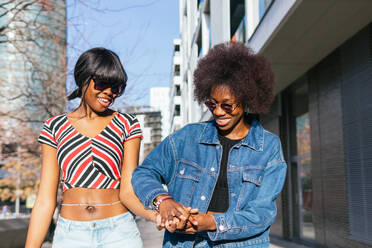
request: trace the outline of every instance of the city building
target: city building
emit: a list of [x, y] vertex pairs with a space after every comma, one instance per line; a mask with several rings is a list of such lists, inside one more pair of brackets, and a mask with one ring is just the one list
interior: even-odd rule
[[157, 110], [153, 110], [150, 106], [141, 106], [137, 107], [127, 107], [126, 112], [136, 116], [136, 117], [140, 123], [143, 134], [143, 138], [141, 144], [139, 158], [139, 164], [141, 164], [144, 159], [147, 155], [154, 148], [161, 142], [162, 138], [162, 117], [161, 112]]
[[169, 87], [152, 87], [150, 90], [150, 107], [155, 111], [160, 111], [161, 115], [161, 140], [168, 136], [170, 129], [170, 113], [169, 115], [170, 106], [169, 91], [170, 91]]
[[170, 133], [171, 133], [181, 128], [185, 122], [184, 119], [184, 111], [181, 110], [181, 104], [182, 100], [181, 95], [181, 76], [180, 72], [181, 64], [181, 54], [180, 49], [181, 39], [174, 39], [173, 42], [174, 48], [173, 52], [172, 65], [171, 76], [170, 93], [169, 97], [170, 101], [169, 113], [170, 125]]
[[[141, 164], [143, 161], [145, 157], [145, 149], [148, 150], [148, 147], [151, 146], [152, 143], [151, 138], [151, 130], [152, 128], [148, 126], [145, 127], [146, 117], [147, 116], [143, 113], [134, 113], [139, 122], [140, 123], [143, 134], [143, 137], [140, 148], [139, 160], [139, 164]], [[146, 154], [148, 153], [147, 151]]]
[[199, 106], [192, 98], [192, 75], [199, 58], [206, 54], [213, 45], [230, 40], [244, 42], [256, 52], [264, 54], [271, 62], [276, 78], [276, 98], [270, 114], [260, 117], [264, 127], [280, 136], [288, 167], [287, 179], [283, 191], [277, 201], [278, 215], [271, 229], [271, 234], [287, 239], [322, 247], [372, 247], [372, 158], [372, 97], [372, 1], [359, 0], [351, 1], [324, 0], [320, 1], [282, 0], [265, 1], [261, 0], [198, 0], [190, 1], [180, 0], [181, 57], [181, 94], [182, 98], [181, 107], [187, 117], [183, 125], [190, 122], [208, 119], [210, 115], [203, 106]]

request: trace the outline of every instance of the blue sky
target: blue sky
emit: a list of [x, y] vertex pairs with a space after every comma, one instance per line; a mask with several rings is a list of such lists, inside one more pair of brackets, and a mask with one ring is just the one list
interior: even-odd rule
[[179, 37], [179, 9], [177, 0], [138, 0], [134, 1], [124, 0], [68, 0], [67, 5], [67, 37], [68, 47], [67, 52], [68, 60], [67, 69], [69, 74], [67, 78], [67, 91], [71, 92], [75, 84], [73, 78], [73, 69], [79, 55], [87, 49], [95, 47], [104, 47], [112, 50], [118, 54], [129, 76], [127, 91], [115, 104], [138, 105], [149, 104], [149, 88], [157, 86], [169, 86], [173, 48], [173, 39]]

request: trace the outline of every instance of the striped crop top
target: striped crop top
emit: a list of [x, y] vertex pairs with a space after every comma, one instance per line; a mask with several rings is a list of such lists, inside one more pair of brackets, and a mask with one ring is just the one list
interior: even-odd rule
[[124, 113], [116, 113], [108, 125], [99, 134], [92, 138], [87, 137], [79, 133], [70, 123], [66, 114], [55, 116], [47, 120], [44, 125], [38, 140], [41, 143], [49, 145], [57, 149], [57, 160], [62, 174], [61, 178], [64, 192], [68, 189], [76, 187], [100, 189], [118, 189], [120, 186], [121, 168], [124, 149], [124, 142], [136, 138], [142, 138], [142, 134], [138, 120], [134, 116]]

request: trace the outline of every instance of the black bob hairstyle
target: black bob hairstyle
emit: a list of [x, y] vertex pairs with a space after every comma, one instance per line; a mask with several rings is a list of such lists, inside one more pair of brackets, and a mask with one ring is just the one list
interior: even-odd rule
[[253, 51], [244, 44], [239, 42], [229, 42], [216, 45], [208, 52], [206, 56], [199, 60], [196, 70], [194, 72], [194, 85], [195, 83], [194, 96], [199, 103], [202, 103], [210, 98], [210, 94], [215, 87], [221, 85], [227, 86], [231, 92], [243, 106], [245, 112], [257, 114], [265, 113], [269, 112], [272, 103], [274, 99], [273, 86], [274, 88], [274, 75], [269, 63], [262, 55], [253, 53]]
[[89, 84], [90, 79], [94, 77], [99, 79], [108, 83], [116, 83], [120, 82], [124, 85], [123, 90], [124, 91], [126, 85], [127, 79], [127, 75], [123, 67], [117, 54], [110, 50], [103, 48], [92, 48], [92, 49], [85, 51], [79, 58], [75, 66], [74, 71], [74, 77], [76, 84], [79, 87], [71, 93], [68, 97], [68, 101], [74, 99], [78, 97], [81, 98], [86, 93], [83, 90], [84, 86]]

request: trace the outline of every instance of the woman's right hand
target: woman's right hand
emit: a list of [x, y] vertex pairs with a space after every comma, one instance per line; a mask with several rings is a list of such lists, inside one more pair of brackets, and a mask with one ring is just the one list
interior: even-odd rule
[[[188, 221], [190, 216], [190, 212], [197, 212], [197, 210], [190, 207], [187, 207], [171, 198], [170, 198], [161, 202], [159, 206], [159, 213], [161, 217], [161, 219], [159, 227], [167, 228], [168, 232], [173, 232], [177, 229], [183, 229], [186, 225], [187, 221]], [[161, 195], [156, 198], [156, 202], [157, 201], [165, 196]], [[193, 221], [193, 219], [190, 220]]]

